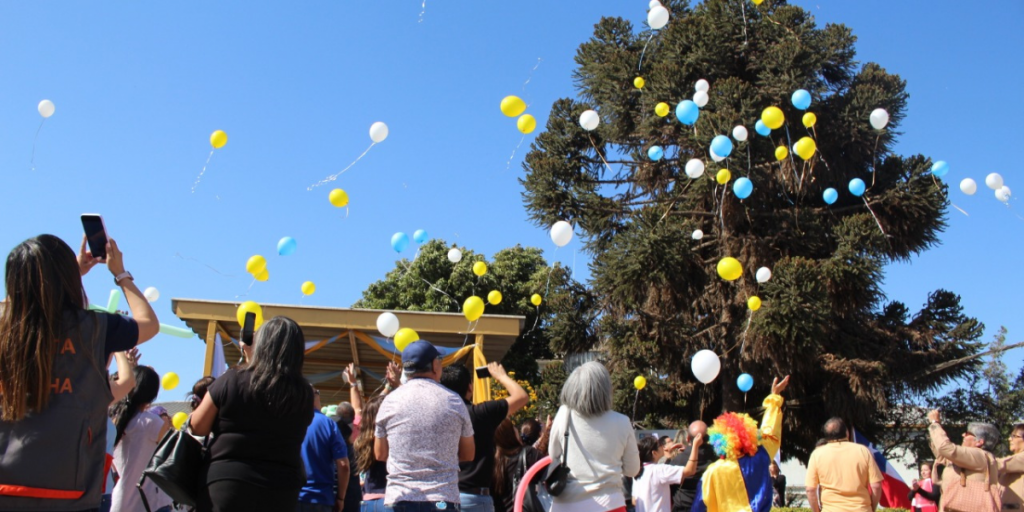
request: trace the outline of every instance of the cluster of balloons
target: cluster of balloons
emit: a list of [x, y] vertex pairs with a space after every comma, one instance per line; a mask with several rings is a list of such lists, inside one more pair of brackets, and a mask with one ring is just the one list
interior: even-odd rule
[[379, 315], [376, 322], [377, 328], [380, 333], [387, 338], [394, 338], [394, 342], [397, 350], [402, 351], [411, 343], [420, 339], [418, 333], [414, 330], [410, 328], [401, 328], [398, 317], [394, 313], [388, 312], [384, 312]]
[[267, 260], [262, 256], [257, 254], [249, 258], [246, 264], [246, 271], [254, 277], [257, 281], [264, 282], [269, 279], [269, 273], [267, 267]]
[[665, 27], [669, 20], [670, 14], [667, 8], [662, 5], [659, 0], [651, 0], [649, 3], [649, 8], [647, 20], [651, 29], [655, 30], [659, 30]]
[[[990, 173], [985, 180], [986, 185], [995, 192], [995, 197], [1000, 201], [1004, 203], [1008, 202], [1011, 196], [1012, 192], [1010, 188], [1004, 184], [1003, 177], [997, 173]], [[977, 184], [972, 178], [966, 178], [960, 182], [960, 190], [967, 195], [974, 195], [977, 190]], [[934, 165], [933, 167], [933, 175], [934, 173]]]
[[517, 127], [520, 132], [524, 134], [532, 133], [536, 129], [537, 123], [535, 118], [530, 114], [525, 114], [527, 106], [521, 98], [513, 95], [509, 95], [502, 99], [500, 106], [501, 112], [508, 117], [518, 117], [517, 123]]
[[[410, 244], [410, 238], [405, 232], [396, 232], [391, 239], [391, 246], [396, 252], [400, 253], [406, 250]], [[412, 239], [418, 244], [422, 244], [429, 240], [428, 232], [422, 229], [419, 229], [414, 232]], [[461, 261], [461, 252], [459, 258]]]

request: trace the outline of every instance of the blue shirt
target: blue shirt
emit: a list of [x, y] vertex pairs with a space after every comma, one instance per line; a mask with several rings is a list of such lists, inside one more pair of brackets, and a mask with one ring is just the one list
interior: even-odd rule
[[318, 411], [314, 411], [314, 418], [308, 428], [301, 450], [307, 476], [306, 482], [300, 493], [300, 502], [313, 503], [332, 505], [335, 503], [334, 486], [336, 482], [335, 461], [348, 458], [346, 445], [335, 422], [331, 420]]

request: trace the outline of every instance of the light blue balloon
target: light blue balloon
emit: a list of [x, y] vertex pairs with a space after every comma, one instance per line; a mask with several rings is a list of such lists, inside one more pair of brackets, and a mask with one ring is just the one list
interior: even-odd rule
[[746, 373], [742, 373], [737, 379], [737, 386], [741, 391], [745, 393], [752, 389], [753, 383], [754, 385], [754, 380], [752, 376]]
[[931, 173], [937, 177], [942, 178], [947, 174], [949, 170], [949, 166], [947, 162], [943, 161], [936, 161], [931, 168]]
[[397, 232], [392, 236], [391, 243], [392, 248], [397, 252], [402, 252], [408, 247], [410, 243], [410, 239], [405, 233], [401, 232]]
[[836, 202], [838, 198], [838, 192], [833, 188], [827, 188], [823, 194], [823, 198], [826, 203], [830, 205]]
[[283, 237], [279, 242], [277, 248], [278, 254], [282, 256], [288, 256], [294, 254], [297, 249], [297, 243], [294, 238], [290, 237]]
[[866, 184], [861, 178], [855, 178], [850, 181], [848, 186], [849, 190], [854, 196], [861, 197], [865, 192], [866, 188]]
[[755, 124], [755, 130], [759, 135], [767, 137], [771, 134], [771, 129], [761, 120], [757, 120]]
[[678, 120], [685, 125], [692, 126], [697, 120], [699, 116], [699, 107], [691, 100], [684, 100], [677, 105], [676, 114]]
[[749, 197], [753, 190], [753, 184], [751, 180], [745, 177], [740, 177], [734, 182], [733, 191], [737, 198], [742, 199]]
[[720, 157], [728, 157], [731, 153], [733, 149], [733, 145], [731, 140], [728, 136], [722, 135], [718, 135], [711, 141], [711, 150]]
[[799, 89], [792, 94], [791, 101], [794, 107], [800, 110], [806, 110], [811, 104], [812, 100], [811, 96], [809, 92], [803, 89]]
[[662, 147], [658, 146], [652, 146], [648, 151], [648, 157], [654, 161], [658, 161], [662, 159], [664, 155], [664, 151]]
[[414, 232], [413, 238], [416, 243], [421, 244], [425, 243], [429, 239], [428, 234], [424, 229], [420, 229]]

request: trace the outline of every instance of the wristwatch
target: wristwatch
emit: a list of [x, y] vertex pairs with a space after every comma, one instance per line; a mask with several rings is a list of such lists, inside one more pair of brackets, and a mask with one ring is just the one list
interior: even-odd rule
[[129, 279], [134, 280], [134, 279], [131, 273], [127, 271], [124, 272], [114, 277], [114, 281], [116, 285], [119, 285], [120, 281], [126, 278]]

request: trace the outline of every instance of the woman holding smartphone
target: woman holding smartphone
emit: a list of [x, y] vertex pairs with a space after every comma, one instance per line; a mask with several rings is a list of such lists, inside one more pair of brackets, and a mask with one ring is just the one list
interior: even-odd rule
[[[106, 410], [113, 398], [104, 365], [112, 353], [124, 351], [157, 335], [159, 328], [157, 317], [125, 268], [116, 241], [108, 240], [106, 258], [93, 258], [84, 241], [77, 257], [70, 247], [54, 235], [41, 235], [18, 244], [7, 257], [5, 271], [6, 301], [0, 304], [0, 412], [0, 444], [6, 451], [0, 459], [0, 510], [82, 511], [96, 509], [100, 506], [107, 423]], [[87, 310], [87, 301], [81, 278], [99, 263], [105, 263], [126, 296], [133, 318]]]

